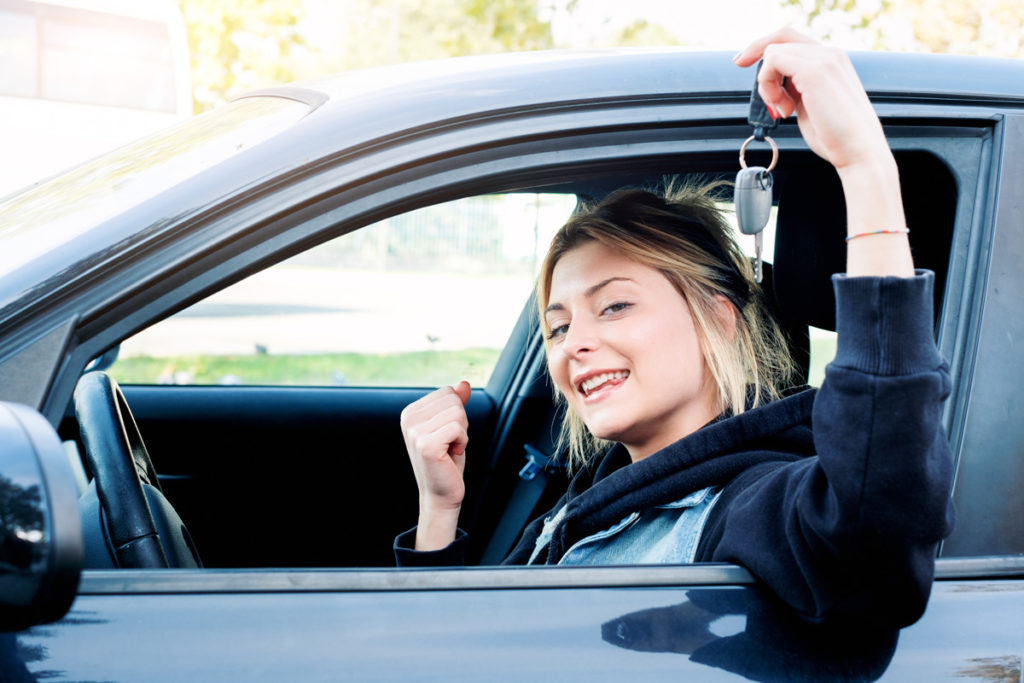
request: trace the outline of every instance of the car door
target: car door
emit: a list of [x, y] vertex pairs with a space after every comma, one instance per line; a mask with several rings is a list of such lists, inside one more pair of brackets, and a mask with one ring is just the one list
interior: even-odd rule
[[[122, 385], [169, 499], [187, 524], [205, 564], [212, 567], [301, 566], [386, 566], [394, 563], [390, 539], [416, 522], [417, 494], [398, 424], [401, 409], [437, 386], [467, 379], [474, 388], [467, 409], [471, 447], [466, 475], [469, 491], [478, 494], [487, 478], [496, 429], [530, 337], [519, 319], [532, 319], [533, 310], [524, 311], [546, 242], [575, 206], [574, 194], [506, 193], [458, 199], [398, 215], [317, 246], [251, 276], [130, 337], [117, 347], [118, 357], [106, 371]], [[466, 527], [477, 502], [473, 495], [467, 502]], [[65, 430], [75, 429], [72, 414]]]

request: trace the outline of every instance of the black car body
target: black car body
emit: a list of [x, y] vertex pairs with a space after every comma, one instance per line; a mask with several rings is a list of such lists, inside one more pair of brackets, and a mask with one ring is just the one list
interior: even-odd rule
[[[64, 619], [0, 637], [3, 680], [491, 680], [752, 679], [1018, 680], [1024, 651], [1024, 517], [1018, 492], [1024, 484], [1024, 370], [1015, 348], [1024, 335], [1019, 302], [1024, 282], [1024, 62], [931, 56], [860, 54], [853, 59], [898, 158], [916, 262], [937, 272], [937, 341], [951, 363], [953, 390], [943, 417], [956, 462], [957, 528], [941, 547], [932, 599], [922, 620], [896, 634], [822, 632], [785, 613], [740, 566], [711, 566], [401, 570], [389, 568], [391, 538], [416, 520], [416, 494], [397, 424], [399, 411], [427, 388], [126, 386], [124, 390], [171, 501], [188, 524], [207, 569], [85, 569]], [[70, 399], [87, 364], [136, 332], [267, 266], [375, 221], [459, 197], [499, 192], [568, 192], [587, 199], [669, 174], [732, 177], [738, 168], [753, 73], [736, 68], [724, 54], [642, 50], [610, 53], [512, 55], [381, 69], [253, 95], [0, 202], [0, 233], [10, 262], [0, 265], [0, 398], [36, 408], [67, 442], [80, 438]], [[466, 470], [471, 499], [462, 521], [478, 540], [472, 555], [484, 557], [515, 491], [523, 448], [545, 424], [552, 403], [531, 306], [526, 302], [487, 386], [475, 389], [467, 407], [479, 459]], [[780, 318], [790, 330], [834, 326], [828, 275], [842, 268], [841, 207], [829, 169], [808, 151], [791, 120], [772, 133], [781, 150], [775, 191], [780, 214], [771, 287]], [[781, 229], [811, 220], [825, 227]]]

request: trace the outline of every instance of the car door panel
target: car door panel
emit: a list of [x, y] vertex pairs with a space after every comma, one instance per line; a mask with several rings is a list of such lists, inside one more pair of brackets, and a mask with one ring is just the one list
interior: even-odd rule
[[[398, 424], [402, 408], [426, 393], [427, 389], [357, 388], [127, 386], [123, 388], [168, 496], [190, 529], [206, 567], [390, 566], [393, 562], [391, 538], [416, 523], [417, 492]], [[471, 444], [487, 445], [493, 423], [494, 403], [484, 391], [475, 389], [467, 406]], [[467, 480], [472, 484], [479, 468], [467, 467]]]
[[[258, 573], [220, 577], [236, 588], [233, 592], [218, 591], [195, 572], [182, 572], [159, 583], [137, 572], [88, 572], [72, 612], [59, 624], [27, 631], [0, 646], [28, 675], [58, 671], [68, 680], [232, 681], [329, 680], [555, 680], [621, 681], [642, 672], [642, 680], [939, 680], [956, 679], [1015, 680], [1019, 676], [1024, 618], [1008, 596], [1024, 591], [1020, 580], [939, 581], [924, 619], [898, 633], [866, 628], [830, 631], [812, 627], [782, 613], [760, 590], [744, 581], [705, 585], [713, 568], [663, 567], [602, 570], [606, 580], [630, 576], [633, 586], [587, 585], [587, 570], [537, 569], [500, 570], [470, 586], [455, 589], [451, 571], [426, 571], [403, 583], [395, 572]], [[154, 615], [143, 632], [138, 630], [138, 614]], [[120, 594], [108, 594], [115, 582]], [[971, 629], [950, 628], [968, 622]]]

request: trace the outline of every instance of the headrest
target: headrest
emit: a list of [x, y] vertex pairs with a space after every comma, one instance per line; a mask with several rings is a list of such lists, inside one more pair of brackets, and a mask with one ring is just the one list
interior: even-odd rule
[[794, 386], [806, 384], [809, 378], [810, 344], [807, 324], [785, 319], [781, 314], [772, 284], [774, 271], [771, 263], [765, 262], [762, 267], [763, 271], [762, 289], [768, 311], [774, 319], [785, 336], [787, 341], [794, 366], [794, 374], [793, 378]]
[[845, 246], [846, 222], [845, 203], [840, 183], [835, 171], [829, 164], [816, 168], [801, 168], [787, 173], [780, 195], [777, 217], [773, 264], [773, 285], [779, 317], [788, 325], [800, 323], [829, 330], [835, 330], [835, 302], [831, 280], [831, 274], [845, 271]]
[[[776, 226], [773, 278], [773, 285], [779, 317], [789, 326], [800, 323], [835, 331], [835, 302], [831, 278], [832, 274], [845, 272], [846, 207], [838, 175], [830, 165], [818, 159], [787, 171], [781, 187]], [[940, 314], [951, 247], [957, 200], [955, 180], [947, 167], [935, 156], [921, 151], [896, 154], [910, 239], [915, 266], [935, 271], [935, 316]]]

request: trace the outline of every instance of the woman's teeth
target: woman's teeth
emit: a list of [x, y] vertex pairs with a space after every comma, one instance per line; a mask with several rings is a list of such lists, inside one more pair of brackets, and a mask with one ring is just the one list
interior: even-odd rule
[[580, 385], [581, 392], [586, 396], [599, 387], [604, 384], [611, 381], [624, 379], [630, 374], [626, 371], [614, 371], [600, 374], [584, 380]]

